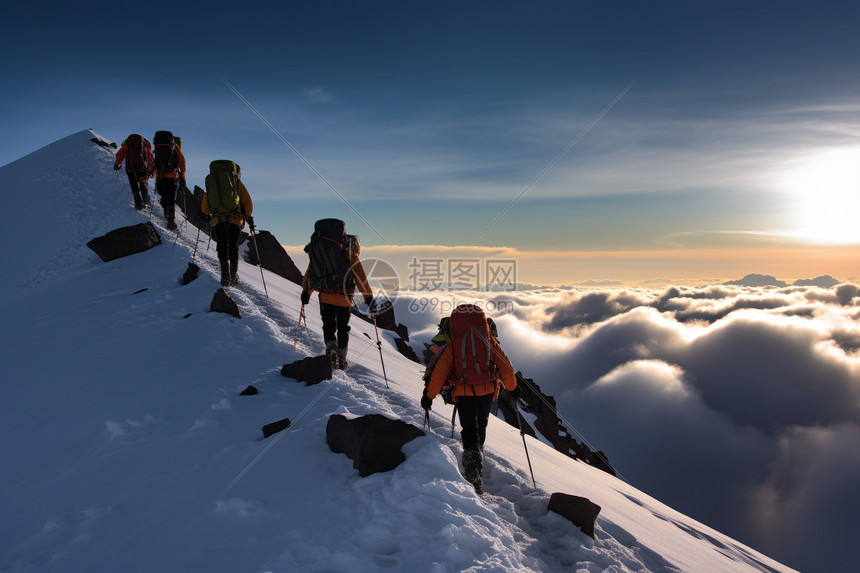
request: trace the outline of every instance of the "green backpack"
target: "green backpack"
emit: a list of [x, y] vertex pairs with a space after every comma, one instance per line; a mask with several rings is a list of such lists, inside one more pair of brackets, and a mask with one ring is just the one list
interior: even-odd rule
[[234, 162], [227, 160], [215, 160], [210, 163], [210, 172], [205, 179], [206, 193], [208, 204], [214, 216], [238, 213], [240, 205], [238, 173], [239, 167]]

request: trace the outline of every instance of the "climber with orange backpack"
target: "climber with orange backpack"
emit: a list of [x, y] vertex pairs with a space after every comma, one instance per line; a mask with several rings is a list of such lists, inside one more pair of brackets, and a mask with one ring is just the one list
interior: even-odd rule
[[483, 311], [477, 305], [459, 304], [453, 312], [448, 322], [448, 336], [451, 341], [443, 346], [436, 359], [429, 382], [421, 399], [421, 405], [426, 411], [432, 409], [432, 400], [446, 388], [450, 394], [450, 400], [455, 402], [460, 421], [463, 450], [462, 461], [465, 477], [475, 488], [476, 492], [482, 493], [483, 481], [483, 458], [482, 453], [491, 406], [497, 397], [501, 384], [517, 398], [522, 390], [517, 386], [515, 370], [493, 334]]
[[125, 169], [131, 188], [134, 200], [135, 208], [140, 211], [149, 203], [148, 180], [154, 175], [154, 159], [151, 149], [150, 142], [138, 134], [131, 134], [123, 141], [115, 159], [114, 170], [119, 170], [125, 160]]

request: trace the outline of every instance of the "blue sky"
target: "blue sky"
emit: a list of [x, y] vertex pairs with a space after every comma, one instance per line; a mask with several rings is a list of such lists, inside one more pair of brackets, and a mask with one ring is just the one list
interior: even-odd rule
[[[0, 109], [4, 131], [0, 165], [87, 126], [112, 139], [169, 128], [182, 137], [189, 164], [189, 184], [201, 184], [210, 160], [229, 157], [243, 166], [244, 180], [257, 204], [256, 221], [288, 245], [304, 245], [316, 218], [341, 216], [367, 247], [426, 245], [508, 248], [525, 262], [537, 252], [665, 252], [671, 259], [684, 250], [705, 249], [725, 263], [711, 272], [664, 267], [674, 278], [778, 271], [800, 279], [820, 271], [793, 254], [796, 247], [827, 249], [850, 261], [860, 248], [860, 230], [844, 215], [858, 206], [860, 147], [859, 7], [854, 2], [613, 2], [353, 2], [108, 5], [3, 7], [1, 45], [5, 54]], [[661, 262], [629, 274], [630, 262], [577, 274], [578, 264], [562, 257], [557, 272], [545, 270], [523, 279], [539, 282], [663, 276]], [[841, 278], [860, 275], [860, 262], [825, 269]], [[797, 264], [767, 268], [775, 248]], [[740, 250], [749, 255], [746, 265], [730, 266]], [[259, 116], [303, 155], [303, 162]], [[229, 86], [255, 107], [256, 115]], [[821, 177], [835, 173], [824, 189]]]

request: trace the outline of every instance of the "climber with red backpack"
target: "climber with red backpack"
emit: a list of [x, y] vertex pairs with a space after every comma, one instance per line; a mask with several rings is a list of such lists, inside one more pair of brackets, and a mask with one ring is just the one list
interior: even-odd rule
[[482, 493], [483, 483], [483, 458], [482, 453], [492, 402], [497, 398], [501, 384], [517, 398], [522, 390], [517, 386], [515, 370], [493, 334], [489, 323], [482, 310], [476, 305], [460, 304], [453, 311], [448, 322], [448, 337], [450, 341], [442, 347], [438, 354], [427, 386], [421, 399], [421, 406], [426, 411], [431, 410], [433, 399], [444, 390], [456, 407], [460, 420], [463, 449], [462, 461], [465, 477], [475, 488], [476, 492]]
[[148, 181], [154, 174], [154, 159], [151, 149], [150, 142], [138, 134], [131, 134], [123, 141], [115, 159], [114, 170], [119, 170], [125, 160], [125, 169], [131, 188], [134, 200], [135, 208], [140, 211], [149, 203]]
[[374, 318], [376, 309], [371, 288], [359, 258], [360, 248], [358, 236], [345, 234], [345, 223], [338, 219], [322, 219], [315, 222], [315, 230], [304, 250], [309, 255], [309, 266], [303, 278], [302, 306], [308, 304], [312, 291], [318, 291], [326, 353], [335, 369], [345, 370], [348, 365], [346, 358], [348, 349], [351, 309], [353, 304], [352, 297], [357, 287]]
[[178, 190], [185, 186], [186, 160], [173, 135], [170, 131], [157, 131], [153, 139], [156, 181], [156, 190], [161, 197], [160, 203], [163, 208], [169, 231], [177, 228], [175, 221], [175, 203]]

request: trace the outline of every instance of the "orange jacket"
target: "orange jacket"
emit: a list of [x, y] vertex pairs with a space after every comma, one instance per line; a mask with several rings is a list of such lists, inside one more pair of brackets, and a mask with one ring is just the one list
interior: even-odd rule
[[[123, 142], [115, 157], [115, 167], [118, 168], [126, 158], [128, 151], [128, 147], [126, 142]], [[148, 141], [142, 138], [144, 143], [147, 162], [150, 165], [154, 165], [154, 162], [151, 151], [151, 147]], [[143, 176], [138, 178], [139, 181], [145, 181], [154, 176], [150, 171], [146, 171]], [[126, 164], [126, 172], [128, 172], [128, 164]]]
[[[213, 227], [221, 222], [226, 221], [241, 228], [244, 226], [245, 218], [252, 216], [253, 208], [253, 203], [247, 190], [241, 180], [237, 179], [240, 204], [240, 208], [239, 213], [225, 216], [219, 216], [213, 217], [211, 223]], [[201, 209], [204, 214], [208, 215], [212, 213], [212, 209], [210, 208], [206, 194], [204, 194]]]
[[[432, 399], [439, 393], [454, 373], [454, 358], [452, 345], [448, 344], [438, 358], [426, 391], [427, 396]], [[490, 341], [492, 360], [496, 366], [503, 385], [509, 391], [513, 391], [517, 385], [515, 371], [509, 359], [495, 338], [491, 336]], [[483, 396], [493, 394], [496, 398], [499, 390], [497, 383], [493, 382], [480, 385], [472, 385], [455, 382], [453, 394], [455, 398], [459, 396]]]
[[178, 157], [178, 168], [169, 172], [163, 173], [156, 171], [157, 178], [168, 178], [175, 179], [179, 177], [181, 172], [181, 178], [185, 179], [186, 167], [186, 160], [181, 150], [177, 145], [173, 148]]
[[[354, 248], [352, 253], [350, 270], [357, 288], [361, 294], [365, 299], [373, 295], [372, 290], [367, 280], [365, 272], [359, 259], [360, 247], [357, 238], [354, 241]], [[346, 307], [352, 307], [352, 299], [351, 295], [341, 294], [319, 293], [319, 299], [320, 303]], [[308, 288], [308, 278], [310, 270], [310, 264], [304, 275], [302, 285], [305, 290], [312, 293], [313, 289]]]

